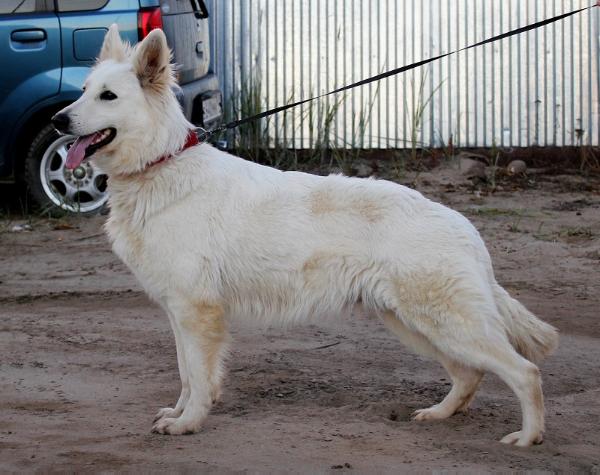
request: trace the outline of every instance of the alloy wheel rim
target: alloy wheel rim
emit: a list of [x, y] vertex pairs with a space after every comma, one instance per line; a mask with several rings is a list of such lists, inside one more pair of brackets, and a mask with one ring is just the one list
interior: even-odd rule
[[40, 165], [40, 178], [45, 193], [54, 205], [66, 211], [84, 213], [96, 211], [102, 207], [108, 199], [108, 193], [106, 188], [107, 180], [107, 175], [91, 165], [88, 161], [73, 170], [69, 170], [65, 167], [68, 149], [76, 139], [72, 136], [61, 136], [48, 147], [43, 156]]

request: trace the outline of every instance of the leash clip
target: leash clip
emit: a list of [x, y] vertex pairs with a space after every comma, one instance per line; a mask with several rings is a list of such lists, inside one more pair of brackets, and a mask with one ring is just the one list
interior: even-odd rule
[[226, 130], [228, 128], [225, 126], [220, 126], [208, 131], [201, 127], [196, 127], [195, 130], [201, 132], [198, 134], [198, 138], [199, 142], [206, 142], [211, 138], [216, 135]]
[[197, 126], [195, 129], [198, 139], [199, 142], [206, 142], [210, 136], [213, 134], [202, 127]]

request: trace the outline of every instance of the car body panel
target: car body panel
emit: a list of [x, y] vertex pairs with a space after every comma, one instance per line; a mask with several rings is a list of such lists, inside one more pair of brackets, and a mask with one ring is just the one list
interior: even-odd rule
[[[113, 1], [100, 10], [77, 12], [58, 13], [61, 28], [63, 68], [76, 67], [84, 65], [91, 66], [98, 54], [102, 45], [104, 35], [98, 32], [106, 31], [112, 23], [118, 23], [121, 38], [134, 44], [138, 41], [137, 16], [139, 5], [138, 1], [125, 0]], [[86, 59], [78, 59], [77, 51], [85, 52]]]
[[[3, 157], [2, 151], [6, 149], [15, 133], [15, 123], [37, 103], [59, 93], [61, 80], [61, 50], [60, 27], [58, 18], [53, 12], [14, 15], [9, 18], [0, 15], [0, 56], [3, 66], [0, 76], [0, 121], [3, 131], [0, 135], [0, 176], [5, 174], [10, 165]], [[37, 34], [44, 38], [37, 41], [33, 38], [25, 38], [21, 42], [19, 37], [15, 37], [15, 33]]]
[[179, 82], [183, 85], [205, 76], [208, 72], [210, 63], [209, 30], [208, 19], [203, 17], [201, 8], [205, 5], [197, 0], [193, 1], [161, 0], [161, 6], [163, 22], [163, 29], [174, 52], [174, 61], [179, 67], [177, 73]]

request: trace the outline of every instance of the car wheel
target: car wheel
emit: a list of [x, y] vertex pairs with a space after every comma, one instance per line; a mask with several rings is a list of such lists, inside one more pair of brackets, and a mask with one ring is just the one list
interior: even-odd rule
[[25, 162], [25, 179], [32, 197], [44, 212], [55, 213], [60, 210], [73, 213], [93, 214], [101, 210], [108, 200], [107, 185], [107, 175], [102, 172], [88, 162], [82, 164], [74, 170], [69, 170], [65, 167], [67, 151], [76, 138], [69, 136], [61, 136], [50, 123], [39, 131], [28, 150]]

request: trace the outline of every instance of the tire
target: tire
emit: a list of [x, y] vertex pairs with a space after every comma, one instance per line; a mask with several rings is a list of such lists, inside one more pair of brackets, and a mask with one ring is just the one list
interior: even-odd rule
[[[107, 176], [87, 162], [71, 172], [64, 167], [68, 149], [75, 139], [71, 136], [60, 136], [52, 125], [48, 124], [41, 129], [35, 136], [27, 152], [24, 169], [24, 176], [30, 196], [43, 212], [58, 215], [66, 213], [95, 214], [102, 210], [108, 199], [108, 194], [106, 190]], [[76, 178], [79, 173], [80, 177]]]

